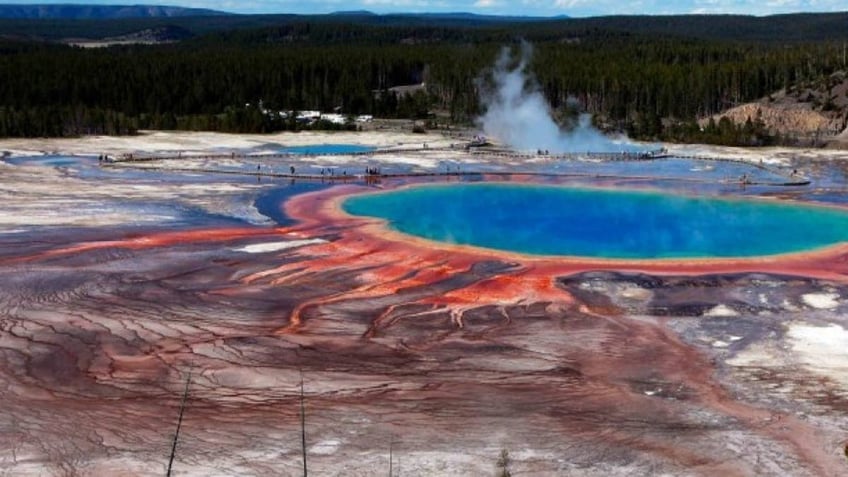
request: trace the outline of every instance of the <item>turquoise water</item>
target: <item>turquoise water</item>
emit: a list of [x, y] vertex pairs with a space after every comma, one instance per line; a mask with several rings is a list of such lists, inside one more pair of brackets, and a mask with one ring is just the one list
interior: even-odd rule
[[353, 196], [343, 203], [343, 209], [350, 214], [386, 219], [394, 230], [434, 240], [530, 254], [620, 258], [740, 257], [776, 254], [809, 250], [848, 240], [848, 212], [830, 208], [753, 200], [682, 196], [656, 192], [607, 190], [548, 186], [534, 186], [486, 183], [478, 184], [415, 187], [382, 193]]
[[69, 167], [98, 164], [97, 156], [83, 156], [61, 155], [40, 155], [38, 156], [18, 156], [5, 159], [6, 162], [16, 165], [33, 165], [57, 167]]

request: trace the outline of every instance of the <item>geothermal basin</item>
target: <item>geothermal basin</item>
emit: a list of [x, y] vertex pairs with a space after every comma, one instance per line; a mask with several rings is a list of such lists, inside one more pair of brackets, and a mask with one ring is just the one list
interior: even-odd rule
[[[511, 475], [555, 476], [706, 475], [844, 475], [848, 467], [848, 249], [845, 245], [848, 154], [822, 151], [706, 149], [670, 151], [678, 157], [633, 163], [477, 154], [450, 146], [456, 137], [363, 133], [254, 136], [152, 132], [143, 137], [0, 142], [9, 155], [0, 166], [0, 401], [0, 473], [12, 475], [164, 475], [174, 448], [173, 475], [303, 475], [303, 454], [313, 475], [352, 475], [457, 476], [493, 475], [503, 450], [509, 451]], [[813, 181], [809, 187], [782, 187], [760, 161], [779, 174], [801, 169]], [[373, 154], [312, 154], [327, 144], [361, 144], [382, 148]], [[97, 155], [155, 155], [155, 160], [100, 165]], [[699, 154], [743, 157], [735, 162], [684, 159]], [[301, 146], [310, 154], [276, 154], [278, 145]], [[324, 179], [326, 169], [350, 172], [342, 179]], [[743, 173], [763, 184], [739, 184]], [[362, 175], [376, 166], [387, 176]], [[182, 413], [178, 443], [172, 443]]]

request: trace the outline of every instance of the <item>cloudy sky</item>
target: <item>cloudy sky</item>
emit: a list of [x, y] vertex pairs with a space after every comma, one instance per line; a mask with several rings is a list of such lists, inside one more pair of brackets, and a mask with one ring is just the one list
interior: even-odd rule
[[42, 1], [0, 0], [0, 3], [26, 4], [41, 3], [128, 4], [156, 4], [208, 8], [240, 13], [325, 13], [344, 10], [368, 10], [380, 13], [405, 12], [471, 12], [483, 14], [552, 16], [556, 15], [585, 16], [631, 14], [729, 13], [759, 15], [796, 12], [848, 11], [848, 0], [130, 0], [124, 1], [102, 0]]

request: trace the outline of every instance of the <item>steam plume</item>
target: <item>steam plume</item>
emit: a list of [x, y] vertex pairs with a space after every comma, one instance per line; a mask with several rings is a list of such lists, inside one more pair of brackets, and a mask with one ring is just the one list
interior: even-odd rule
[[480, 81], [481, 100], [486, 111], [478, 120], [478, 124], [486, 135], [497, 139], [518, 150], [546, 150], [559, 153], [580, 152], [610, 152], [633, 151], [642, 149], [626, 140], [620, 141], [612, 140], [591, 125], [591, 115], [581, 113], [575, 127], [569, 130], [562, 130], [552, 117], [549, 105], [526, 70], [532, 54], [532, 47], [524, 41], [521, 46], [520, 57], [516, 61], [510, 48], [503, 48], [493, 69], [489, 73], [491, 82]]

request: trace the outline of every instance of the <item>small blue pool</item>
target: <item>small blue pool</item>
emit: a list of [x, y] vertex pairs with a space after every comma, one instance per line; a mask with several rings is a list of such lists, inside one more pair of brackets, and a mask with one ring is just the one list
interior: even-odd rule
[[18, 156], [6, 158], [5, 162], [15, 165], [32, 165], [54, 167], [70, 167], [90, 165], [94, 165], [98, 163], [98, 156], [82, 156], [60, 155], [39, 155], [37, 156]]

